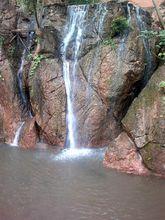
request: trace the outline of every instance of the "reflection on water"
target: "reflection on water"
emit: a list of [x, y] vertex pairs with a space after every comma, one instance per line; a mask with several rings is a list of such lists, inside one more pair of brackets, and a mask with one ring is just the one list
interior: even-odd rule
[[103, 150], [88, 150], [88, 153], [79, 154], [79, 157], [73, 157], [69, 160], [68, 151], [64, 151], [56, 156], [53, 151], [27, 151], [16, 148], [10, 148], [6, 146], [0, 146], [0, 220], [78, 220], [82, 219], [93, 220], [165, 220], [164, 206], [165, 202], [165, 187], [164, 180], [154, 177], [142, 177], [123, 174], [107, 169], [102, 166]]

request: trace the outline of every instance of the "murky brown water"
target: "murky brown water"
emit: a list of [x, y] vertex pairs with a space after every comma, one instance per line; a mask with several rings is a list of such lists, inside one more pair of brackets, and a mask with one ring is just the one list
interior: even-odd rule
[[79, 220], [83, 219], [90, 220], [165, 220], [165, 180], [154, 177], [140, 177], [123, 174], [107, 169], [102, 166], [102, 162], [103, 152], [95, 151], [88, 152], [88, 155], [80, 157], [69, 159], [64, 154], [56, 156], [52, 151], [27, 151], [1, 146], [0, 149], [0, 220]]

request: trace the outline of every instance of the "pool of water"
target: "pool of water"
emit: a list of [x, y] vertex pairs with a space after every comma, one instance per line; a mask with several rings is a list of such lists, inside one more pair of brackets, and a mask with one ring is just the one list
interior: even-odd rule
[[38, 150], [21, 150], [17, 148], [13, 148], [6, 146], [0, 146], [0, 220], [78, 220], [82, 219], [91, 220], [165, 220], [165, 180], [155, 177], [143, 177], [124, 174], [103, 167], [102, 162], [104, 150], [82, 150], [78, 152], [65, 151], [56, 155], [54, 151]]

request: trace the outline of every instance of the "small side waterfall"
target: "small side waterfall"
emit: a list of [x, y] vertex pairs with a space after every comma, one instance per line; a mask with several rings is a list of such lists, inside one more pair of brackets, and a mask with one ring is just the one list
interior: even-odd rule
[[128, 18], [127, 18], [129, 25], [131, 21], [131, 12], [130, 3], [127, 3], [127, 8]]
[[34, 32], [30, 32], [30, 33], [27, 40], [27, 44], [26, 48], [24, 48], [21, 59], [20, 66], [17, 73], [18, 88], [21, 101], [24, 106], [27, 106], [27, 101], [26, 96], [23, 90], [23, 70], [27, 54], [30, 50], [34, 34]]
[[[74, 85], [76, 82], [76, 74], [78, 57], [81, 44], [83, 35], [84, 26], [84, 22], [85, 16], [88, 10], [88, 7], [84, 5], [80, 6], [69, 6], [68, 9], [69, 18], [68, 19], [68, 23], [66, 24], [65, 33], [64, 31], [65, 37], [63, 41], [62, 54], [63, 68], [63, 72], [66, 90], [67, 98], [67, 118], [68, 134], [67, 139], [69, 148], [75, 148], [76, 146], [76, 119], [75, 115], [73, 101], [74, 103]], [[74, 42], [73, 61], [71, 66], [68, 57], [67, 50], [71, 41], [75, 41]]]
[[[142, 38], [146, 54], [147, 65], [146, 68], [146, 72], [144, 80], [146, 83], [149, 79], [152, 71], [153, 66], [152, 65], [153, 58], [150, 48], [149, 40], [147, 38], [143, 37]], [[136, 17], [138, 26], [140, 31], [146, 31], [147, 29], [146, 25], [142, 18], [141, 11], [140, 7], [135, 7], [136, 11]]]
[[19, 139], [21, 131], [25, 122], [22, 122], [18, 129], [17, 129], [13, 142], [9, 145], [14, 146], [18, 146]]
[[[28, 104], [28, 101], [26, 97], [25, 93], [23, 89], [23, 71], [25, 63], [26, 58], [28, 53], [30, 50], [32, 44], [34, 33], [32, 30], [27, 37], [27, 42], [23, 51], [21, 59], [20, 66], [17, 73], [18, 90], [19, 92], [21, 103], [22, 104], [24, 108], [26, 108]], [[21, 122], [21, 124], [18, 128], [15, 134], [15, 135], [13, 142], [9, 145], [14, 146], [18, 146], [19, 139], [21, 131], [25, 122]], [[30, 117], [31, 115], [31, 113], [28, 109], [28, 113]]]

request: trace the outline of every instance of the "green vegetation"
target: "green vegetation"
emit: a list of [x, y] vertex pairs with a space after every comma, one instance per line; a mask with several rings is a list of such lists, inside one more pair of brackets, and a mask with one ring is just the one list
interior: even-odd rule
[[37, 0], [17, 0], [17, 5], [23, 8], [26, 12], [33, 13], [34, 13], [35, 10], [37, 6]]
[[161, 88], [165, 88], [165, 81], [161, 81], [159, 84], [160, 89]]
[[147, 31], [148, 30], [140, 32], [142, 33], [141, 36], [146, 38], [148, 39], [155, 38], [157, 41], [156, 47], [160, 50], [159, 51], [158, 55], [159, 59], [164, 60], [165, 60], [165, 30], [156, 31], [150, 30], [152, 31]]
[[41, 62], [45, 57], [46, 56], [39, 54], [41, 55], [37, 55], [33, 58], [32, 65], [30, 71], [30, 77], [32, 77], [35, 73]]
[[124, 33], [124, 31], [128, 29], [129, 28], [129, 24], [127, 20], [128, 19], [122, 16], [115, 18], [112, 22], [110, 28], [110, 32], [109, 37], [103, 40], [102, 43], [104, 45], [110, 45], [112, 49], [116, 49], [116, 45], [114, 40], [113, 38]]
[[88, 4], [94, 4], [99, 2], [99, 0], [69, 0], [69, 4], [74, 5]]
[[15, 50], [16, 50], [15, 45], [10, 45], [8, 48], [8, 53], [10, 57], [14, 56]]
[[112, 47], [110, 48], [114, 50], [115, 48], [116, 50], [116, 45], [114, 40], [110, 37], [108, 38], [103, 40], [102, 43], [102, 44], [106, 46], [109, 45]]
[[[164, 95], [165, 93], [165, 81], [161, 81], [159, 84], [159, 91], [161, 91]], [[163, 103], [165, 103], [164, 101], [165, 101], [164, 99], [165, 97], [163, 95]]]
[[118, 35], [123, 34], [125, 30], [129, 28], [129, 24], [127, 18], [123, 17], [125, 16], [121, 16], [116, 18], [112, 21], [112, 23], [110, 27], [110, 33], [111, 37], [114, 37]]

